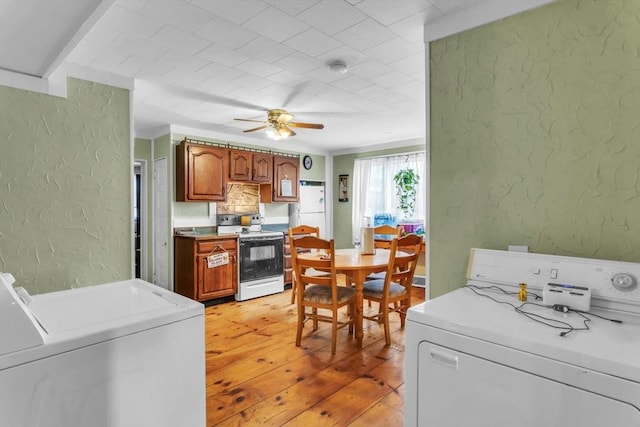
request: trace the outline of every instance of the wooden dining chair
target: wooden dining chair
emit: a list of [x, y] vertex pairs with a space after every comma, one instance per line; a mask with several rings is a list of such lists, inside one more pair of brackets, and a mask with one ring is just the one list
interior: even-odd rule
[[[390, 346], [391, 342], [389, 322], [389, 313], [394, 312], [399, 312], [402, 328], [405, 324], [406, 312], [411, 305], [411, 291], [413, 279], [421, 248], [422, 238], [414, 234], [410, 234], [399, 239], [395, 238], [391, 241], [389, 264], [384, 279], [366, 280], [363, 287], [363, 298], [369, 301], [375, 301], [379, 303], [379, 311], [374, 315], [365, 315], [364, 318], [384, 324], [386, 346]], [[397, 257], [399, 251], [406, 252], [409, 256]]]
[[389, 225], [381, 225], [374, 228], [374, 247], [379, 248], [389, 249], [391, 241], [395, 238], [401, 237], [402, 227], [396, 227]]
[[[297, 310], [298, 316], [296, 340], [296, 346], [300, 346], [304, 323], [308, 320], [312, 319], [314, 331], [318, 329], [318, 322], [327, 322], [332, 324], [332, 355], [336, 352], [337, 330], [348, 326], [349, 333], [353, 335], [354, 320], [351, 314], [355, 313], [355, 288], [339, 286], [336, 275], [334, 241], [321, 239], [311, 236], [304, 236], [291, 241], [293, 266], [297, 277]], [[345, 321], [339, 321], [339, 309], [347, 305], [349, 318]], [[306, 273], [313, 270], [327, 273], [322, 275]], [[311, 255], [308, 251], [317, 251]], [[324, 314], [330, 310], [331, 315]], [[318, 312], [319, 308], [325, 312]]]
[[[375, 248], [389, 249], [394, 238], [400, 238], [402, 231], [402, 227], [396, 227], [389, 225], [381, 225], [374, 228], [374, 244]], [[367, 276], [365, 280], [384, 279], [386, 272], [380, 272], [378, 273], [373, 273]], [[371, 300], [367, 303], [371, 306]]]
[[[301, 225], [294, 227], [290, 227], [288, 231], [290, 245], [292, 244], [293, 240], [302, 236], [308, 236], [308, 235], [320, 238], [320, 229], [321, 228], [307, 225]], [[295, 303], [296, 289], [296, 274], [294, 269], [292, 273], [292, 283], [291, 300], [291, 304]]]

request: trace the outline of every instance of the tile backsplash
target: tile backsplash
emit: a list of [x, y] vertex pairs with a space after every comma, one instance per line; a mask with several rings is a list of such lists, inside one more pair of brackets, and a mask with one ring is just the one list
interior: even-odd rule
[[234, 214], [259, 213], [259, 197], [260, 189], [258, 184], [227, 183], [227, 202], [217, 202], [217, 214]]

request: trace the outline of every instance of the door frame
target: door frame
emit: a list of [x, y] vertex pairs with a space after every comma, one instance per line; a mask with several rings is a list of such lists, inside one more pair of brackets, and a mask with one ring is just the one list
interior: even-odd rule
[[135, 190], [135, 184], [136, 168], [139, 167], [140, 183], [140, 198], [139, 202], [140, 228], [140, 279], [148, 281], [148, 229], [150, 221], [148, 214], [148, 189], [149, 187], [147, 170], [148, 170], [147, 160], [141, 159], [134, 159], [134, 165], [133, 169], [134, 179], [134, 202], [132, 206], [134, 210], [132, 217], [133, 228], [132, 239], [132, 254], [134, 266], [133, 277], [135, 277], [135, 202], [136, 195]]
[[[153, 179], [154, 177], [153, 203], [153, 283], [158, 285], [158, 252], [157, 248], [158, 244], [158, 240], [164, 238], [164, 245], [166, 252], [166, 261], [167, 265], [166, 272], [166, 286], [169, 291], [173, 289], [173, 282], [171, 279], [171, 251], [170, 249], [171, 241], [169, 232], [170, 214], [168, 203], [170, 188], [169, 175], [169, 158], [165, 156], [153, 159]], [[157, 181], [159, 178], [157, 164], [164, 161], [166, 165], [166, 175], [164, 178], [166, 181], [166, 198], [162, 198], [158, 197], [158, 188]], [[162, 203], [164, 207], [168, 223], [162, 229], [162, 233], [158, 228], [159, 223], [157, 209], [158, 203]]]

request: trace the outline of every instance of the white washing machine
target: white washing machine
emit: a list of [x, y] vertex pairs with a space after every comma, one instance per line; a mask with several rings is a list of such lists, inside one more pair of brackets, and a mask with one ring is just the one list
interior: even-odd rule
[[[458, 427], [540, 426], [623, 427], [640, 426], [640, 290], [638, 286], [640, 264], [538, 254], [474, 249], [471, 253], [466, 286], [412, 308], [408, 311], [406, 331], [405, 382], [405, 426]], [[549, 283], [562, 286], [569, 291], [561, 296], [563, 303], [557, 303], [554, 295], [539, 301], [534, 295], [542, 296], [544, 287]], [[526, 304], [518, 300], [519, 283], [526, 283], [528, 294]], [[591, 293], [590, 306], [587, 311], [573, 308], [582, 306], [587, 291]], [[589, 289], [582, 293], [572, 289]]]
[[201, 304], [140, 280], [131, 280], [31, 296], [24, 289], [12, 287], [14, 279], [10, 274], [0, 273], [0, 426], [23, 427], [58, 427], [205, 426], [204, 310]]

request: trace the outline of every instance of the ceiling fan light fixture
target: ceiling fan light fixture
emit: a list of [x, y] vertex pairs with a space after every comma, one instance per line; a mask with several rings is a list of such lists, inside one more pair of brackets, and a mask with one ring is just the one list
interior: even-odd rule
[[261, 123], [263, 125], [253, 128], [244, 130], [243, 133], [265, 130], [265, 132], [270, 139], [278, 140], [295, 136], [296, 132], [291, 128], [319, 129], [323, 129], [325, 125], [316, 123], [296, 122], [291, 121], [294, 116], [283, 109], [272, 109], [267, 111], [267, 120], [262, 120], [235, 118], [234, 120], [253, 122]]
[[328, 67], [331, 72], [339, 74], [343, 74], [347, 72], [348, 68], [345, 62], [338, 60], [329, 64]]
[[290, 130], [283, 126], [279, 126], [275, 125], [270, 127], [266, 129], [266, 133], [269, 138], [275, 140], [280, 140], [288, 138], [291, 134]]

